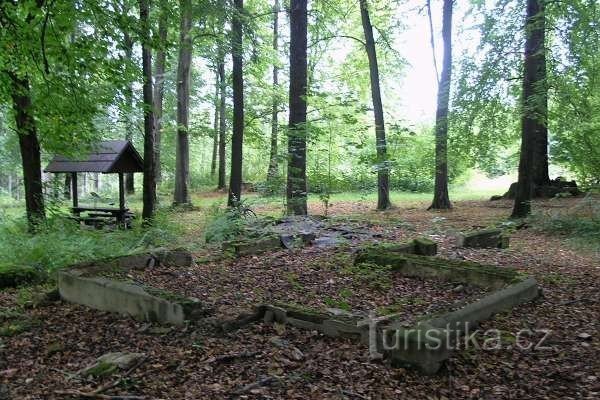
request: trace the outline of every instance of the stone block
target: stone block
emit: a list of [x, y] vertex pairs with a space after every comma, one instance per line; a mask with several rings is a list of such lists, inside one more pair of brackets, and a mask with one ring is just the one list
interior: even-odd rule
[[277, 236], [267, 236], [267, 237], [256, 239], [249, 239], [245, 241], [236, 241], [224, 242], [222, 246], [224, 252], [230, 252], [239, 257], [241, 256], [259, 254], [268, 251], [275, 251], [281, 249], [282, 247], [281, 239]]
[[417, 238], [413, 240], [414, 246], [414, 254], [425, 256], [435, 256], [437, 253], [437, 243], [434, 241], [427, 238], [421, 237], [422, 238]]
[[501, 229], [485, 229], [483, 230], [478, 230], [460, 234], [458, 238], [458, 247], [483, 248], [508, 248], [508, 236], [504, 235]]

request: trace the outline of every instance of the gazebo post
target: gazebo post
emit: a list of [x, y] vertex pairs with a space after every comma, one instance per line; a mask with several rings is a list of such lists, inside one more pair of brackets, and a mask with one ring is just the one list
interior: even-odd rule
[[125, 203], [124, 182], [124, 176], [122, 172], [118, 172], [119, 182], [119, 208], [122, 212], [125, 208]]
[[71, 175], [72, 177], [71, 181], [72, 185], [72, 194], [73, 208], [74, 208], [73, 212], [77, 215], [79, 215], [79, 212], [78, 212], [74, 209], [78, 207], [78, 190], [77, 177], [77, 173], [72, 171]]

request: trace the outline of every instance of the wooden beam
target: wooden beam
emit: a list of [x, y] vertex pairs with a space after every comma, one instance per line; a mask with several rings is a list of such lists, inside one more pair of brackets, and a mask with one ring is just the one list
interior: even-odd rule
[[119, 181], [119, 209], [124, 211], [125, 207], [125, 201], [124, 180], [124, 174], [122, 173], [118, 173]]
[[73, 208], [78, 207], [79, 203], [78, 202], [78, 191], [77, 178], [77, 174], [78, 173], [75, 172], [71, 173], [72, 177], [71, 181], [72, 185], [72, 194]]

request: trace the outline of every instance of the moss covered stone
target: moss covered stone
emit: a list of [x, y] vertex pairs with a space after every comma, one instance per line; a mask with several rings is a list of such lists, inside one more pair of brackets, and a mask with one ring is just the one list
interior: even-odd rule
[[385, 242], [367, 245], [363, 247], [359, 250], [355, 259], [355, 264], [365, 263], [371, 262], [371, 255], [375, 253], [406, 254], [414, 254], [424, 256], [433, 256], [437, 254], [437, 243], [427, 238], [421, 237], [404, 243], [395, 243]]
[[277, 250], [282, 248], [281, 239], [277, 236], [267, 236], [262, 238], [224, 242], [222, 246], [223, 252], [232, 254], [238, 257], [248, 255], [259, 254], [264, 252]]
[[482, 229], [460, 234], [458, 240], [458, 244], [460, 247], [481, 248], [508, 248], [509, 244], [509, 237], [500, 229]]
[[467, 261], [427, 257], [410, 254], [400, 254], [396, 252], [382, 251], [376, 248], [364, 250], [360, 257], [361, 262], [367, 262], [378, 265], [390, 267], [394, 271], [399, 272], [406, 276], [428, 278], [435, 278], [462, 283], [467, 283], [483, 287], [499, 288], [511, 283], [521, 281], [521, 276], [516, 269], [483, 265]]

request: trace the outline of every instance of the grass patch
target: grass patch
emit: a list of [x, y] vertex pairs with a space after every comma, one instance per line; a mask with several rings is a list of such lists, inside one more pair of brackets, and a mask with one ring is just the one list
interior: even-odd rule
[[88, 260], [132, 254], [146, 249], [158, 247], [173, 247], [178, 245], [178, 239], [183, 231], [174, 221], [170, 214], [158, 213], [152, 227], [144, 228], [137, 226], [130, 230], [122, 230], [108, 231], [83, 229], [75, 222], [59, 216], [50, 217], [35, 235], [28, 233], [26, 222], [20, 219], [0, 225], [0, 274], [11, 272], [20, 271], [20, 274], [13, 279], [23, 283], [33, 277], [32, 271], [52, 271], [61, 267]]

